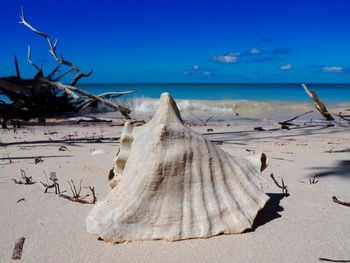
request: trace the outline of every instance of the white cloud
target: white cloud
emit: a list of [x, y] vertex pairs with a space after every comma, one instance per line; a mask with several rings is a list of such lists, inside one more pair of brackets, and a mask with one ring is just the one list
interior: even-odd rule
[[204, 70], [202, 74], [205, 76], [210, 76], [211, 74], [211, 72], [207, 70], [205, 70], [205, 72]]
[[196, 76], [194, 77], [204, 76], [206, 77], [211, 76], [212, 73], [211, 72], [209, 69], [200, 69], [202, 68], [198, 65], [196, 64], [192, 66], [191, 70], [187, 70], [182, 73], [187, 76]]
[[221, 63], [230, 64], [236, 63], [238, 60], [240, 53], [228, 53], [230, 54], [220, 55], [216, 55], [212, 57], [213, 61]]
[[288, 71], [292, 69], [292, 65], [290, 64], [285, 64], [287, 65], [283, 65], [278, 68], [283, 71]]
[[253, 48], [248, 51], [250, 53], [248, 54], [255, 55], [262, 53], [260, 52], [262, 51], [256, 48]]
[[331, 73], [341, 73], [343, 72], [343, 68], [338, 66], [327, 66], [322, 68], [322, 72]]

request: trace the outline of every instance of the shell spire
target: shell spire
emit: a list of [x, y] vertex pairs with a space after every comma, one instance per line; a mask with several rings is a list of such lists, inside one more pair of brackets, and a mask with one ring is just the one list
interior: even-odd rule
[[109, 179], [110, 192], [105, 199], [94, 206], [86, 219], [86, 226], [89, 233], [97, 234], [106, 241], [118, 242], [155, 239], [176, 240], [195, 238], [205, 238], [221, 234], [241, 233], [247, 229], [251, 228], [258, 211], [264, 207], [269, 198], [262, 190], [261, 170], [265, 169], [268, 163], [265, 154], [248, 159], [232, 156], [213, 144], [205, 137], [195, 132], [184, 125], [179, 111], [173, 98], [166, 92], [161, 95], [159, 108], [151, 120], [143, 126], [135, 127], [130, 123], [125, 123], [120, 142], [120, 147], [115, 160], [113, 174]]

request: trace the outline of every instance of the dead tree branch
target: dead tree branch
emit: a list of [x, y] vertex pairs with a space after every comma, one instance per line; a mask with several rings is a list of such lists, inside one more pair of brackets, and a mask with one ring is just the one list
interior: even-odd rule
[[338, 204], [350, 207], [350, 202], [347, 202], [337, 198], [336, 196], [332, 196], [332, 200], [336, 203], [338, 203]]
[[28, 46], [27, 57], [28, 63], [32, 65], [33, 67], [37, 69], [39, 73], [42, 73], [42, 68], [33, 63], [31, 59], [31, 50], [30, 46]]
[[56, 49], [58, 42], [58, 41], [57, 37], [53, 43], [47, 34], [38, 30], [26, 21], [23, 8], [21, 9], [20, 20], [22, 20], [18, 23], [22, 24], [28, 28], [33, 32], [41, 36], [47, 40], [49, 47], [49, 51], [57, 63], [70, 67], [75, 71], [76, 71], [76, 75], [75, 76], [72, 80], [69, 85], [73, 86], [83, 77], [88, 77], [93, 73], [92, 69], [86, 74], [82, 73], [80, 69], [76, 65], [69, 61], [64, 59], [62, 55], [59, 57], [56, 53]]
[[66, 92], [68, 91], [68, 92], [72, 93], [76, 92], [88, 97], [99, 102], [108, 106], [115, 110], [120, 112], [126, 119], [131, 119], [129, 115], [130, 114], [130, 110], [119, 105], [113, 103], [108, 100], [104, 99], [100, 97], [87, 92], [76, 87], [71, 86], [69, 85], [65, 85], [59, 82], [51, 81], [44, 79], [43, 78], [42, 82], [53, 86], [54, 86], [63, 90]]
[[14, 56], [15, 65], [17, 78], [21, 78], [20, 72], [18, 64], [18, 61], [16, 56]]
[[306, 85], [304, 84], [302, 84], [302, 88], [303, 87], [305, 91], [308, 95], [313, 101], [316, 108], [324, 118], [329, 121], [333, 121], [334, 119], [330, 113], [328, 111], [325, 105], [319, 98], [315, 91], [309, 91]]

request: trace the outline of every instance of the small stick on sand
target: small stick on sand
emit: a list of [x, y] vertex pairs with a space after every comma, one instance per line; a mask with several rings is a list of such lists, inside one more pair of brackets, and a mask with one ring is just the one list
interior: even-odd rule
[[281, 188], [282, 190], [282, 192], [284, 196], [288, 196], [289, 194], [287, 188], [288, 187], [284, 184], [284, 180], [282, 179], [281, 178], [282, 185], [279, 184], [272, 173], [271, 172], [270, 176], [273, 180], [277, 187]]
[[32, 181], [32, 177], [30, 177], [32, 176], [28, 177], [23, 169], [21, 169], [21, 175], [22, 179], [21, 180], [11, 179], [17, 184], [21, 184], [30, 185], [36, 183]]
[[316, 176], [314, 175], [313, 174], [312, 178], [309, 178], [309, 182], [310, 184], [314, 184], [318, 183], [319, 180], [316, 180]]
[[289, 125], [290, 126], [296, 125], [291, 122], [295, 120], [296, 120], [296, 119], [305, 115], [313, 112], [313, 110], [309, 111], [308, 111], [304, 113], [290, 119], [280, 122], [278, 123], [280, 124], [282, 129], [289, 129]]
[[16, 201], [18, 203], [22, 201], [25, 201], [25, 198], [22, 198]]
[[350, 260], [336, 260], [324, 258], [319, 258], [319, 261], [336, 262], [350, 262]]
[[83, 204], [95, 204], [97, 200], [94, 188], [90, 186], [88, 187], [92, 193], [93, 199], [92, 201], [87, 201], [83, 199], [91, 195], [87, 194], [84, 196], [80, 196], [81, 191], [82, 187], [81, 188], [82, 180], [80, 180], [78, 191], [73, 180], [71, 180], [71, 182], [68, 181], [69, 186], [71, 190], [73, 196], [69, 196], [62, 193], [59, 194], [60, 197], [64, 198], [73, 202], [77, 202]]
[[338, 204], [350, 207], [350, 202], [347, 202], [337, 198], [336, 196], [332, 196], [332, 200], [336, 203], [338, 203]]
[[26, 238], [22, 237], [18, 239], [17, 239], [15, 243], [15, 245], [12, 256], [11, 258], [15, 260], [17, 260], [21, 259], [23, 247], [25, 240], [25, 239]]
[[207, 124], [209, 121], [210, 120], [215, 116], [211, 116], [204, 121], [200, 118], [194, 114], [190, 112], [189, 113], [193, 116], [203, 124], [203, 126], [207, 126]]

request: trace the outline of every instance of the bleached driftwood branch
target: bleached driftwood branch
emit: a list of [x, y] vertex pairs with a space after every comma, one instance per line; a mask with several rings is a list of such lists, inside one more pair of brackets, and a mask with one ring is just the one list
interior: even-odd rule
[[333, 121], [334, 119], [327, 109], [325, 105], [319, 98], [315, 91], [310, 91], [305, 84], [301, 84], [305, 91], [308, 95], [313, 101], [316, 108], [321, 114], [324, 117], [329, 121]]
[[[23, 8], [21, 9], [20, 20], [22, 20], [18, 23], [22, 24], [28, 28], [33, 32], [41, 36], [47, 40], [49, 47], [49, 51], [57, 63], [71, 67], [76, 73], [75, 77], [72, 80], [69, 85], [73, 86], [83, 77], [88, 77], [92, 74], [93, 70], [92, 69], [86, 74], [83, 73], [76, 65], [69, 61], [64, 59], [62, 54], [60, 57], [56, 54], [56, 49], [58, 42], [58, 41], [57, 37], [53, 43], [47, 34], [38, 30], [29, 23], [26, 21]], [[28, 54], [30, 54], [30, 48], [28, 48]], [[37, 67], [36, 68], [39, 70]]]
[[[60, 82], [54, 81], [50, 81], [46, 79], [43, 79], [42, 82], [56, 87], [72, 95], [73, 97], [72, 93], [76, 92], [88, 97], [92, 99], [102, 103], [110, 107], [115, 110], [119, 111], [126, 119], [130, 119], [130, 110], [119, 105], [113, 103], [108, 100], [107, 100], [95, 95], [73, 86], [63, 84]], [[75, 97], [77, 98], [78, 97], [75, 93]]]

